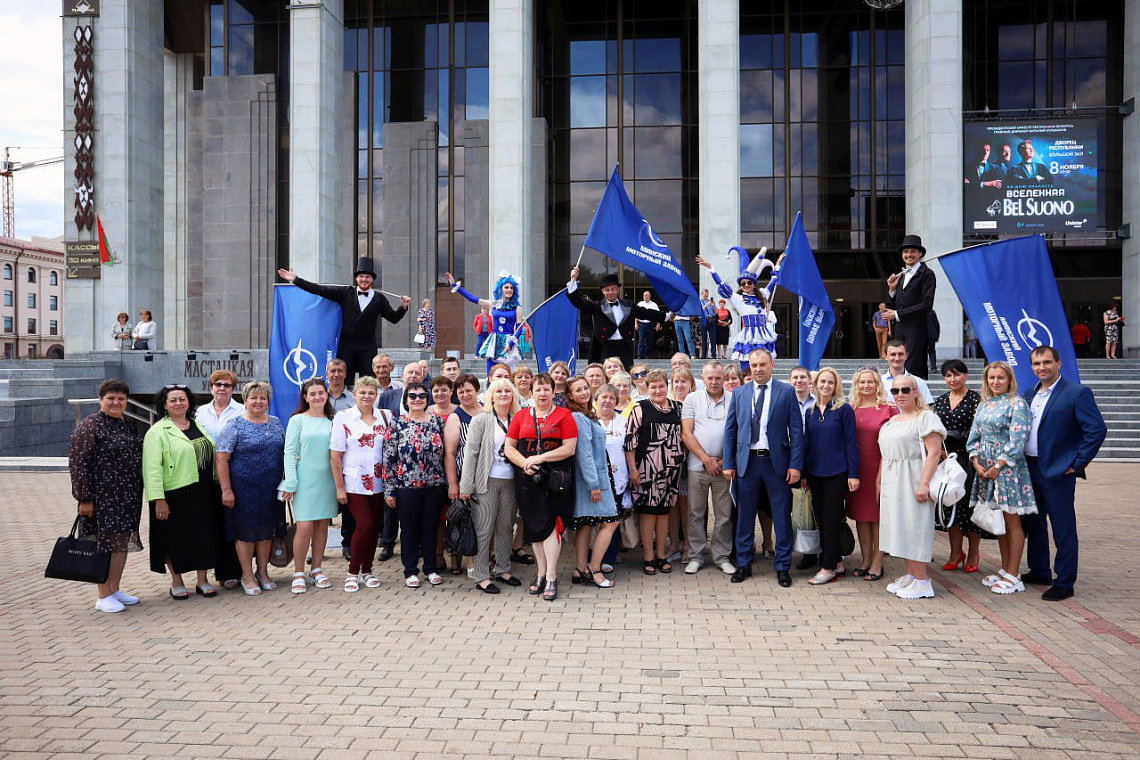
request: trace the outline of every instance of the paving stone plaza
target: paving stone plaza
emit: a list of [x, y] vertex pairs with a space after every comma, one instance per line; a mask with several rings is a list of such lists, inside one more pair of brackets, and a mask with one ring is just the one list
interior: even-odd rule
[[[148, 571], [144, 554], [130, 555], [123, 588], [142, 596], [142, 603], [117, 616], [95, 613], [93, 588], [42, 578], [51, 545], [72, 520], [67, 474], [0, 472], [3, 525], [0, 547], [10, 566], [0, 583], [0, 757], [129, 756], [296, 758], [409, 757], [576, 757], [609, 758], [756, 757], [1108, 758], [1140, 756], [1140, 580], [1132, 558], [1140, 535], [1136, 498], [1140, 470], [1133, 464], [1095, 463], [1076, 491], [1083, 548], [1076, 598], [1053, 604], [1040, 601], [1040, 586], [1007, 598], [989, 593], [974, 575], [933, 570], [936, 598], [905, 602], [885, 593], [884, 584], [850, 578], [816, 589], [797, 571], [792, 589], [780, 589], [768, 568], [745, 584], [733, 585], [717, 570], [645, 578], [628, 553], [611, 591], [569, 585], [571, 551], [564, 552], [565, 594], [549, 604], [513, 588], [494, 598], [451, 576], [438, 588], [405, 589], [393, 561], [379, 566], [383, 587], [349, 596], [338, 588], [346, 569], [340, 558], [326, 562], [335, 589], [290, 596], [286, 571], [274, 571], [281, 588], [253, 599], [225, 591], [215, 600], [172, 601], [166, 594], [167, 578]], [[996, 568], [997, 546], [983, 545], [983, 573]], [[940, 563], [948, 549], [940, 536], [934, 556]], [[887, 561], [887, 578], [901, 573], [896, 560]]]

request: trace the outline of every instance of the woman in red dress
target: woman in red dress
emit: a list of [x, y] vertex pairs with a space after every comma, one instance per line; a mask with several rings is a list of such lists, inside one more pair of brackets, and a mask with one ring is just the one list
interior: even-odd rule
[[879, 549], [879, 494], [877, 488], [881, 457], [878, 441], [879, 430], [899, 410], [887, 400], [881, 377], [874, 368], [863, 367], [856, 371], [852, 379], [852, 404], [856, 418], [856, 435], [860, 461], [859, 474], [860, 487], [847, 498], [847, 517], [855, 519], [862, 557], [859, 568], [852, 572], [868, 581], [877, 581], [882, 577], [884, 555]]

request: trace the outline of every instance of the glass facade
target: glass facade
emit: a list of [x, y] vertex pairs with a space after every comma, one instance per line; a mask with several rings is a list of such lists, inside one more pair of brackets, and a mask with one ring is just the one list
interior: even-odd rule
[[[596, 0], [569, 4], [537, 3], [539, 31], [536, 53], [537, 83], [536, 112], [547, 119], [550, 128], [548, 193], [550, 234], [547, 255], [547, 294], [553, 294], [563, 285], [580, 252], [596, 206], [602, 196], [610, 172], [617, 162], [628, 194], [694, 280], [697, 275], [697, 166], [696, 3], [686, 0], [635, 1], [631, 0]], [[583, 285], [595, 288], [604, 273], [620, 271], [615, 263], [597, 252], [586, 250], [581, 261]], [[620, 270], [625, 286], [641, 288], [646, 281], [639, 271]]]
[[466, 119], [487, 119], [489, 35], [486, 0], [438, 0], [432, 3], [409, 0], [349, 0], [345, 5], [345, 70], [355, 72], [356, 156], [356, 256], [373, 256], [382, 272], [384, 164], [383, 160], [384, 124], [396, 122], [431, 121], [438, 124], [437, 194], [438, 269], [464, 276], [464, 214], [465, 179], [462, 125]]

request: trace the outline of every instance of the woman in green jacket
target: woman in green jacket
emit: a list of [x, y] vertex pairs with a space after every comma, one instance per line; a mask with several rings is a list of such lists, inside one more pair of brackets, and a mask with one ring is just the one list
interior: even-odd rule
[[160, 418], [145, 435], [143, 447], [143, 478], [146, 497], [150, 504], [150, 542], [151, 570], [158, 573], [169, 572], [171, 577], [170, 597], [176, 600], [188, 600], [189, 594], [182, 580], [182, 573], [193, 571], [197, 573], [196, 593], [207, 598], [215, 597], [218, 592], [208, 583], [207, 574], [218, 562], [221, 507], [214, 467], [214, 442], [194, 419], [195, 402], [186, 385], [167, 385], [156, 395], [155, 408]]

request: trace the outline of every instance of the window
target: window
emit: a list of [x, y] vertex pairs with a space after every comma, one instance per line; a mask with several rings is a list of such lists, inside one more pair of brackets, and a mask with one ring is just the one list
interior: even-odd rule
[[58, 272], [52, 271], [49, 276], [49, 282], [51, 286], [58, 286], [59, 282]]
[[3, 266], [3, 278], [6, 280], [13, 280], [13, 268], [11, 264], [5, 263]]
[[27, 283], [34, 283], [37, 281], [36, 274], [36, 270], [30, 267], [27, 271]]
[[37, 321], [33, 318], [29, 318], [27, 321], [27, 330], [29, 334], [36, 334], [37, 330]]
[[14, 333], [14, 317], [10, 316], [5, 316], [3, 319], [3, 331], [6, 333]]
[[58, 320], [49, 320], [49, 335], [53, 336], [57, 336], [59, 333]]
[[[49, 297], [49, 311], [58, 311], [59, 309], [58, 296], [53, 295]], [[52, 274], [55, 275], [54, 271]]]
[[27, 300], [28, 308], [36, 308], [37, 301], [36, 300], [36, 293], [27, 293]]
[[14, 305], [14, 298], [13, 291], [9, 290], [5, 290], [3, 296], [3, 306], [10, 307]]

